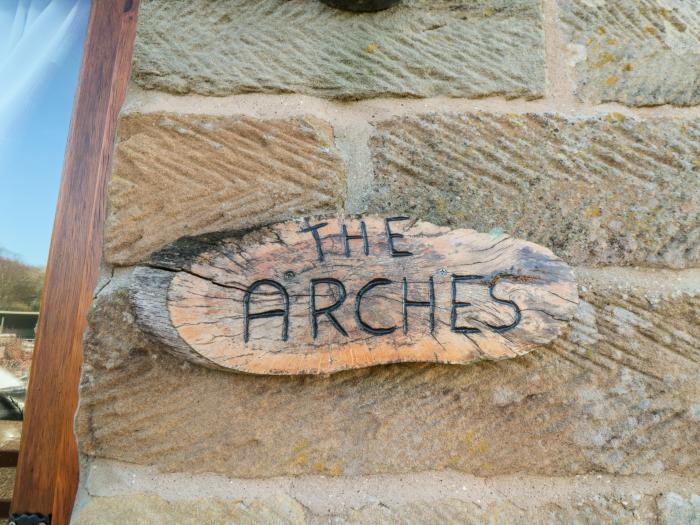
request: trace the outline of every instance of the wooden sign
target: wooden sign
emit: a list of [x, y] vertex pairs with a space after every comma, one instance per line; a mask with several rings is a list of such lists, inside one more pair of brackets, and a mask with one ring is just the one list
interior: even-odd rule
[[454, 230], [402, 217], [351, 219], [319, 219], [312, 221], [290, 221], [237, 236], [222, 234], [182, 239], [153, 256], [147, 265], [136, 268], [130, 295], [140, 327], [181, 357], [207, 366], [261, 374], [317, 374], [389, 363], [425, 361], [462, 364], [485, 359], [513, 358], [554, 339], [573, 316], [578, 300], [573, 271], [546, 248], [504, 235], [494, 236], [464, 229]]

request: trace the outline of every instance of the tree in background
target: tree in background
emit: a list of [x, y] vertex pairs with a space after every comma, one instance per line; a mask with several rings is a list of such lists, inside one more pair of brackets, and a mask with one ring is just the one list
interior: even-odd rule
[[0, 310], [25, 311], [39, 311], [40, 297], [44, 279], [44, 269], [28, 265], [10, 256], [0, 248]]

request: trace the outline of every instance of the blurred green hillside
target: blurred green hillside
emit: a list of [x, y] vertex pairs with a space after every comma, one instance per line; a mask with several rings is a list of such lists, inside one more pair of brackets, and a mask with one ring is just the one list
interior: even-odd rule
[[28, 265], [18, 260], [0, 248], [0, 310], [21, 311], [39, 311], [40, 297], [44, 279], [45, 268]]

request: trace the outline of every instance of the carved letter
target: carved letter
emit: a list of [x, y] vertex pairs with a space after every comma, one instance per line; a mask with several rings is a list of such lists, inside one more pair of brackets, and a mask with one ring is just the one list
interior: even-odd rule
[[[244, 304], [244, 342], [249, 342], [249, 324], [252, 319], [277, 317], [282, 315], [283, 319], [282, 341], [288, 341], [289, 313], [289, 296], [285, 288], [274, 280], [266, 279], [256, 281], [246, 289], [243, 302]], [[259, 287], [264, 285], [272, 286], [277, 289], [282, 296], [284, 308], [250, 314], [250, 301], [252, 293]]]
[[347, 228], [345, 224], [342, 225], [341, 232], [341, 236], [344, 248], [344, 253], [346, 257], [350, 257], [351, 254], [349, 244], [349, 240], [359, 239], [363, 239], [363, 246], [364, 254], [366, 257], [369, 253], [368, 237], [365, 222], [360, 220], [360, 225], [361, 235], [348, 235]]
[[519, 323], [521, 319], [521, 313], [520, 309], [516, 303], [512, 301], [498, 298], [494, 295], [493, 290], [498, 281], [499, 274], [490, 282], [489, 287], [489, 295], [497, 303], [511, 306], [515, 310], [514, 320], [511, 324], [496, 326], [487, 323], [487, 326], [496, 332], [501, 333], [506, 332], [516, 327]]
[[397, 233], [392, 233], [390, 226], [390, 222], [408, 220], [408, 217], [401, 216], [399, 217], [385, 218], [385, 230], [387, 237], [387, 241], [389, 249], [390, 255], [393, 257], [399, 257], [412, 256], [413, 253], [406, 251], [402, 251], [396, 250], [393, 243], [393, 239], [398, 238], [404, 238], [403, 234]]
[[[310, 289], [310, 319], [313, 339], [317, 339], [318, 327], [318, 315], [326, 315], [335, 328], [344, 336], [348, 335], [346, 331], [332, 313], [340, 307], [346, 298], [346, 291], [344, 286], [341, 281], [333, 278], [320, 278], [311, 280]], [[327, 284], [336, 286], [339, 292], [339, 299], [331, 305], [323, 308], [316, 309], [315, 288], [317, 284]]]
[[316, 249], [318, 258], [320, 262], [324, 262], [324, 256], [322, 248], [321, 239], [318, 233], [318, 230], [326, 226], [328, 223], [323, 222], [312, 226], [308, 226], [301, 229], [300, 232], [311, 232], [315, 241]]
[[361, 288], [356, 297], [355, 308], [355, 318], [359, 328], [368, 333], [375, 335], [384, 335], [389, 334], [395, 331], [396, 327], [380, 328], [373, 327], [362, 320], [361, 313], [361, 302], [362, 298], [368, 291], [377, 286], [387, 285], [393, 283], [390, 279], [378, 278], [370, 281]]
[[403, 278], [403, 328], [404, 334], [408, 334], [408, 307], [430, 307], [430, 334], [434, 333], [435, 319], [435, 308], [436, 306], [433, 277], [429, 276], [429, 301], [408, 301], [408, 287], [406, 277]]
[[457, 294], [457, 283], [467, 281], [480, 280], [484, 277], [480, 275], [472, 275], [462, 276], [452, 275], [452, 296], [451, 319], [450, 323], [451, 331], [457, 333], [479, 333], [482, 331], [478, 328], [460, 327], [456, 325], [458, 308], [466, 307], [471, 305], [471, 303], [458, 301], [456, 300]]
[[[478, 333], [482, 331], [477, 328], [457, 327], [456, 323], [457, 309], [463, 307], [470, 306], [471, 303], [460, 302], [456, 301], [456, 282], [480, 280], [485, 279], [485, 276], [471, 275], [469, 276], [453, 276], [452, 283], [452, 299], [451, 322], [451, 328], [453, 332], [464, 333]], [[499, 298], [494, 295], [493, 290], [498, 281], [501, 274], [497, 274], [490, 280], [488, 288], [490, 297], [497, 303], [511, 306], [514, 311], [514, 319], [512, 323], [505, 325], [493, 325], [489, 323], [485, 323], [489, 328], [496, 332], [501, 333], [506, 332], [516, 327], [519, 323], [521, 319], [521, 311], [519, 307], [515, 302], [508, 300]]]

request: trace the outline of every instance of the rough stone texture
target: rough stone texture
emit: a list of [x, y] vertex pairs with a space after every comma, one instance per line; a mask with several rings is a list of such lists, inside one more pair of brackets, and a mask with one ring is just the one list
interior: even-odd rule
[[669, 472], [696, 476], [700, 469], [697, 445], [700, 440], [700, 325], [698, 321], [700, 282], [697, 272], [652, 272], [579, 270], [581, 304], [570, 333], [549, 346], [513, 360], [468, 366], [430, 365], [392, 365], [324, 376], [264, 377], [217, 371], [189, 365], [160, 351], [140, 334], [127, 307], [126, 293], [118, 282], [110, 284], [94, 305], [87, 334], [77, 430], [82, 454], [140, 464], [154, 464], [164, 471], [214, 472], [239, 477], [261, 477], [310, 473], [340, 475], [450, 469], [486, 476], [513, 473], [556, 476], [593, 472], [624, 474]]
[[567, 44], [568, 60], [573, 63], [579, 97], [592, 103], [615, 101], [632, 106], [643, 106], [664, 104], [691, 105], [700, 103], [700, 4], [695, 0], [559, 0], [560, 17]]
[[[116, 524], [150, 525], [156, 523], [176, 523], [180, 525], [199, 525], [203, 523], [234, 523], [238, 525], [332, 525], [382, 525], [386, 524], [419, 525], [448, 524], [459, 525], [477, 525], [487, 523], [494, 525], [521, 523], [545, 525], [614, 523], [620, 525], [696, 525], [700, 516], [696, 510], [688, 510], [688, 500], [671, 492], [660, 497], [659, 510], [655, 509], [653, 496], [640, 494], [604, 495], [571, 499], [558, 499], [544, 503], [534, 503], [525, 508], [506, 501], [488, 504], [452, 499], [397, 505], [379, 503], [344, 512], [340, 503], [330, 514], [318, 515], [306, 510], [294, 499], [282, 494], [263, 499], [230, 500], [204, 499], [168, 501], [153, 495], [139, 494], [92, 498], [73, 520], [73, 525]], [[674, 510], [669, 514], [665, 506], [667, 501], [673, 501]]]
[[200, 0], [185, 2], [151, 0], [142, 2], [134, 56], [133, 77], [143, 87], [178, 93], [191, 92], [218, 95], [252, 92], [295, 92], [334, 98], [358, 98], [397, 95], [429, 96], [442, 95], [474, 97], [501, 94], [512, 97], [540, 97], [544, 89], [544, 43], [539, 0], [405, 0], [397, 7], [376, 14], [352, 14], [330, 8], [317, 1], [291, 0]]
[[646, 497], [635, 500], [631, 498], [596, 497], [574, 501], [559, 501], [532, 508], [524, 509], [509, 503], [484, 506], [477, 503], [454, 500], [426, 503], [416, 503], [395, 507], [379, 504], [350, 512], [343, 516], [325, 523], [349, 525], [382, 525], [387, 524], [418, 525], [448, 524], [453, 525], [479, 525], [487, 523], [491, 525], [529, 524], [550, 525], [573, 524], [599, 524], [608, 523], [636, 525], [646, 524], [651, 525], [656, 524], [654, 512], [648, 508], [651, 498]]
[[121, 118], [109, 194], [110, 210], [105, 227], [105, 258], [114, 265], [135, 263], [156, 249], [183, 236], [228, 229], [243, 229], [310, 212], [337, 209], [342, 200], [345, 182], [341, 162], [333, 146], [333, 136], [330, 126], [311, 117], [263, 121], [245, 117], [225, 117], [154, 113], [125, 115]]
[[258, 499], [247, 501], [227, 501], [212, 499], [206, 499], [170, 502], [153, 495], [135, 494], [136, 495], [102, 498], [92, 498], [86, 506], [71, 521], [72, 525], [121, 525], [125, 524], [136, 525], [170, 524], [185, 525], [222, 524], [249, 525], [302, 525], [307, 523], [304, 510], [295, 500], [283, 495], [276, 495], [262, 500]]
[[690, 525], [700, 523], [700, 496], [693, 493], [690, 497], [686, 498], [676, 493], [671, 492], [663, 495], [657, 500], [657, 504], [659, 516], [659, 523], [662, 525]]
[[15, 468], [0, 468], [0, 499], [11, 499], [13, 491], [15, 478]]
[[470, 227], [482, 232], [500, 228], [513, 235], [548, 247], [571, 264], [645, 264], [684, 267], [699, 263], [700, 259], [700, 121], [651, 120], [641, 121], [613, 113], [601, 118], [570, 119], [553, 115], [501, 115], [480, 113], [476, 114], [434, 114], [396, 118], [379, 123], [371, 140], [375, 179], [368, 210], [375, 213], [402, 213], [438, 224]]

